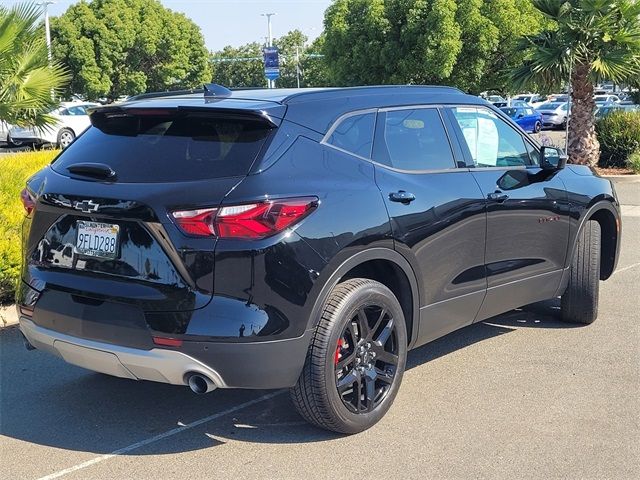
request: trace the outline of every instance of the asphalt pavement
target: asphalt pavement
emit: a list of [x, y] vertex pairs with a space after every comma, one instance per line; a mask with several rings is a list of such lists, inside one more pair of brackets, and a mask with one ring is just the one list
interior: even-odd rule
[[23, 479], [295, 478], [441, 478], [537, 478], [638, 479], [640, 470], [640, 182], [617, 183], [616, 187], [623, 204], [623, 245], [618, 270], [611, 279], [601, 284], [600, 316], [591, 326], [575, 326], [558, 322], [558, 301], [541, 302], [466, 328], [411, 352], [400, 393], [385, 419], [363, 434], [346, 437], [325, 432], [308, 425], [295, 413], [286, 391], [218, 391], [198, 397], [186, 388], [120, 379], [89, 372], [37, 351], [26, 352], [15, 328], [0, 330], [0, 478]]

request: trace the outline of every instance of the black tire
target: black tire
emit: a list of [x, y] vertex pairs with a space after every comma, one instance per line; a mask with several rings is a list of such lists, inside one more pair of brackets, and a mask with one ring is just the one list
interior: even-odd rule
[[75, 138], [75, 134], [70, 128], [64, 128], [59, 131], [57, 138], [57, 148], [63, 149], [67, 147]]
[[21, 141], [17, 141], [13, 140], [9, 134], [7, 134], [7, 143], [9, 147], [19, 147], [23, 145], [23, 142]]
[[[399, 302], [390, 290], [379, 282], [367, 279], [350, 279], [336, 286], [326, 301], [321, 317], [308, 351], [304, 367], [296, 385], [291, 390], [291, 398], [298, 412], [309, 422], [325, 429], [341, 433], [352, 434], [366, 430], [379, 421], [389, 409], [398, 391], [406, 365], [407, 339], [405, 319]], [[367, 321], [368, 327], [360, 327], [363, 321]]]
[[590, 324], [596, 320], [598, 312], [601, 244], [601, 230], [598, 222], [591, 220], [586, 222], [580, 233], [570, 269], [570, 276], [568, 286], [561, 298], [561, 312], [562, 320], [574, 323]]
[[534, 126], [534, 133], [538, 133], [542, 130], [542, 126], [541, 122], [537, 121], [536, 122]]

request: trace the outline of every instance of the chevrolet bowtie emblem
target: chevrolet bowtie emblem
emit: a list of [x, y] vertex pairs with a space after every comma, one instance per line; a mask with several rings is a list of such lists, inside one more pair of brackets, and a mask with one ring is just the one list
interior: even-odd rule
[[89, 213], [96, 212], [98, 209], [100, 205], [96, 203], [91, 200], [86, 200], [82, 201], [74, 202], [73, 207], [76, 209], [81, 211], [85, 213]]

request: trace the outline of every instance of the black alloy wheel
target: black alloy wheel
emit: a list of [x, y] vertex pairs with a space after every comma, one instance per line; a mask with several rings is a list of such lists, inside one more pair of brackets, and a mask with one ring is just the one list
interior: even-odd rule
[[336, 346], [335, 361], [336, 387], [344, 405], [354, 413], [369, 412], [376, 408], [389, 392], [397, 371], [399, 346], [395, 319], [387, 309], [378, 305], [361, 306], [354, 316], [345, 326]]

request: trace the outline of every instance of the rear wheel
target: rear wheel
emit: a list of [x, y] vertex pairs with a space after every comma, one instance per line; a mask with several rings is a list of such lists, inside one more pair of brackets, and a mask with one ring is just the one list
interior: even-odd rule
[[597, 318], [598, 308], [600, 269], [601, 239], [601, 228], [597, 221], [590, 220], [586, 222], [579, 235], [578, 241], [570, 269], [570, 279], [566, 290], [561, 298], [561, 314], [564, 321], [577, 323], [590, 324]]
[[397, 299], [386, 286], [368, 279], [350, 279], [336, 286], [325, 303], [323, 313], [308, 351], [304, 369], [297, 383], [291, 390], [291, 397], [296, 408], [303, 417], [317, 426], [337, 432], [350, 434], [360, 432], [369, 428], [379, 421], [389, 409], [398, 391], [406, 365], [407, 337], [404, 315]]
[[541, 122], [537, 121], [536, 122], [534, 126], [534, 133], [539, 133], [541, 131], [542, 127], [542, 126]]
[[75, 135], [72, 130], [67, 128], [62, 128], [58, 134], [57, 140], [57, 144], [60, 149], [64, 149], [75, 139]]

